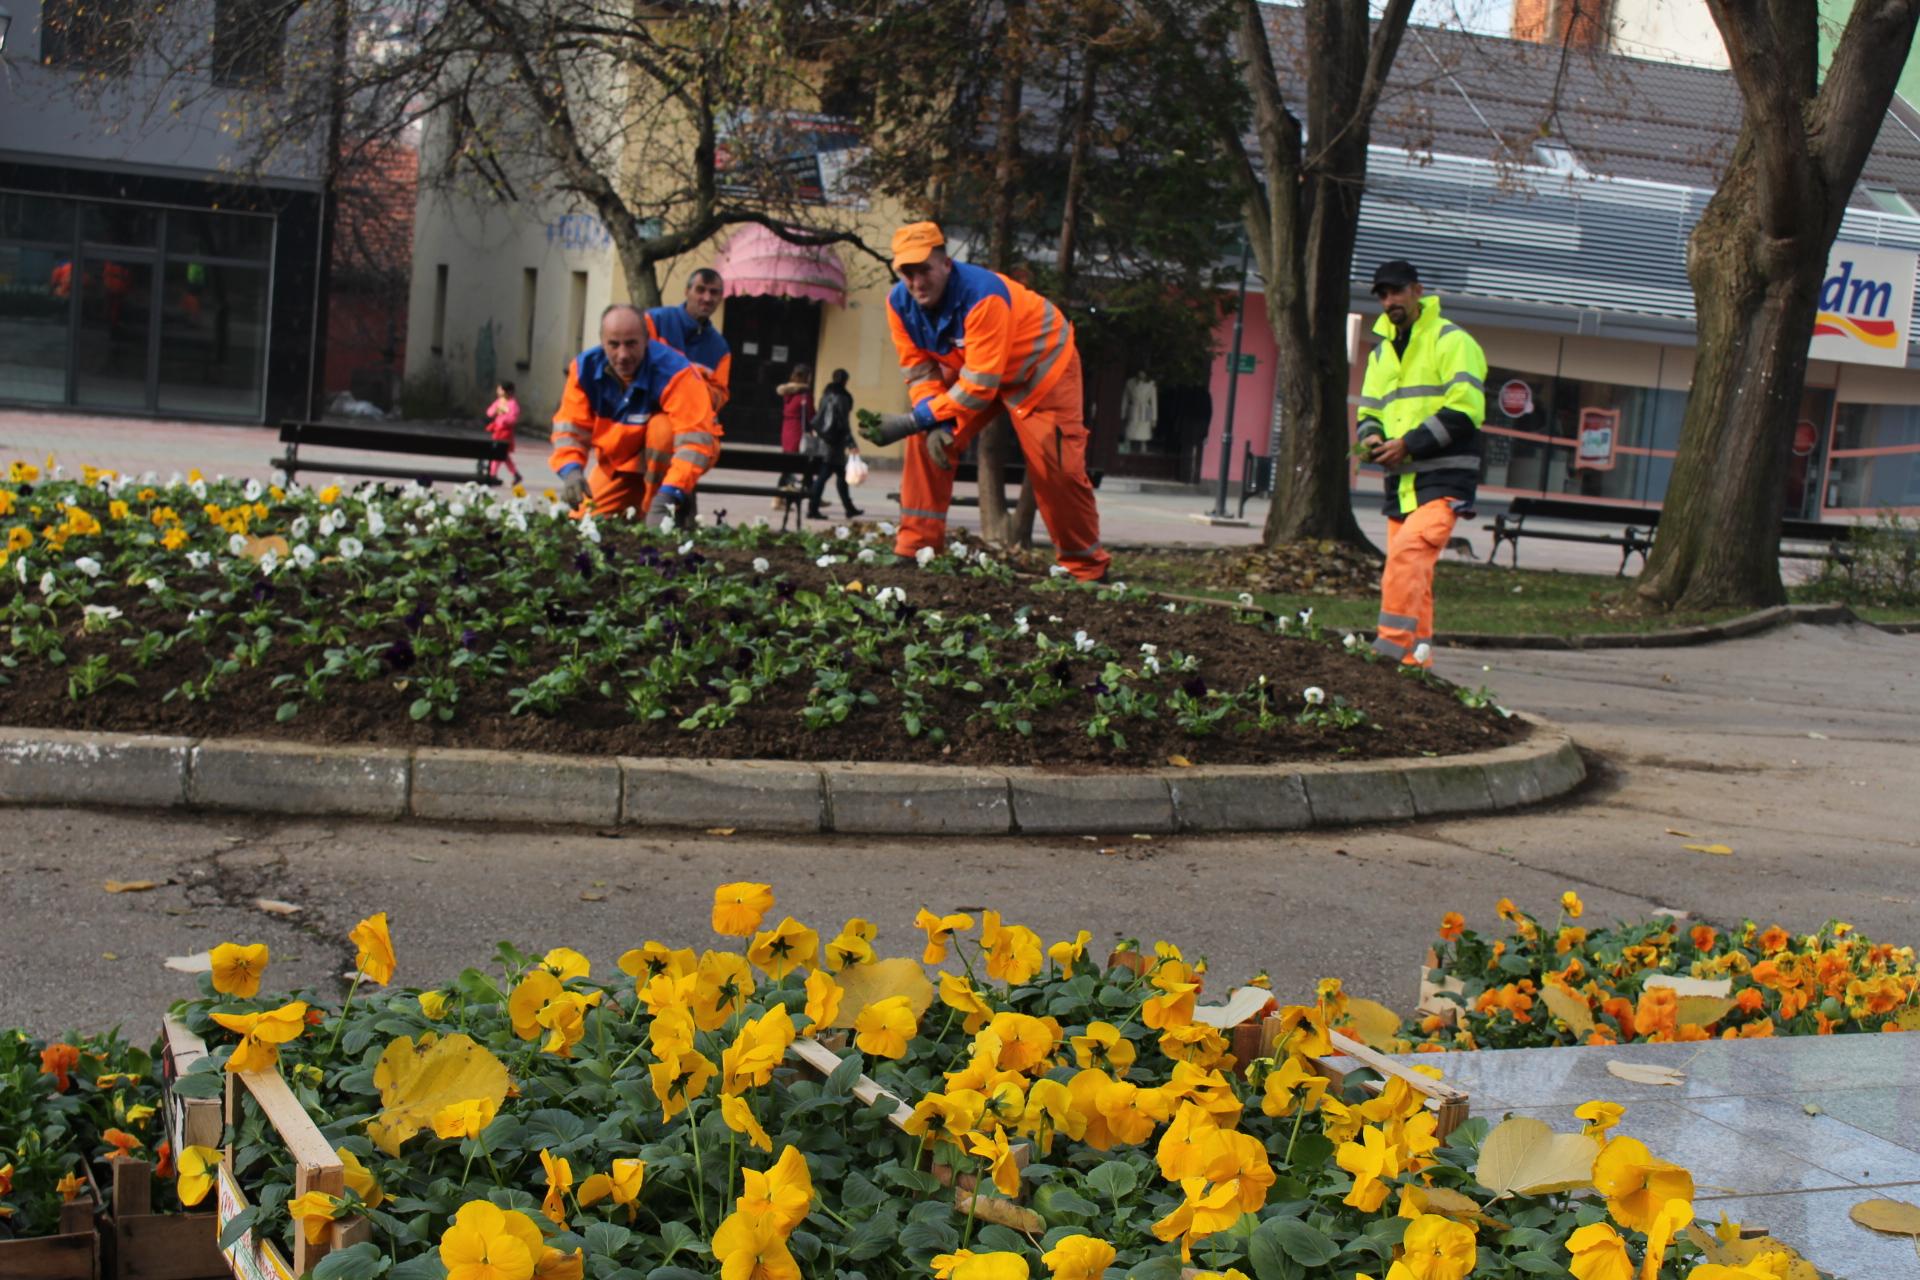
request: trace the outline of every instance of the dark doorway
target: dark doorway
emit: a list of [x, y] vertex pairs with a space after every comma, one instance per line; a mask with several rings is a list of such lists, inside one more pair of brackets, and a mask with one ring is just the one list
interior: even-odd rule
[[812, 300], [756, 295], [727, 298], [721, 328], [732, 350], [729, 404], [720, 413], [726, 439], [740, 443], [777, 444], [780, 438], [781, 402], [775, 388], [787, 380], [795, 363], [814, 364], [820, 329], [820, 303]]

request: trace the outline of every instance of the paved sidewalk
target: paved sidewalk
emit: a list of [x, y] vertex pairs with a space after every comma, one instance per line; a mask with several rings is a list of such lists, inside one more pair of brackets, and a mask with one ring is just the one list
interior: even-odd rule
[[[1874, 1232], [1849, 1220], [1851, 1206], [1877, 1197], [1920, 1202], [1920, 1035], [1858, 1035], [1482, 1052], [1441, 1056], [1409, 1055], [1400, 1061], [1442, 1066], [1448, 1081], [1469, 1091], [1471, 1114], [1496, 1124], [1507, 1115], [1533, 1116], [1564, 1132], [1580, 1131], [1572, 1109], [1597, 1097], [1624, 1103], [1628, 1111], [1613, 1133], [1641, 1138], [1656, 1157], [1687, 1167], [1696, 1182], [1696, 1221], [1708, 1231], [1725, 1215], [1750, 1228], [1762, 1228], [1824, 1270], [1846, 1280], [1883, 1280], [1920, 1275], [1913, 1240]], [[1680, 1069], [1687, 1077], [1681, 1086], [1641, 1085], [1618, 1078], [1607, 1071], [1609, 1060], [1657, 1064]]]

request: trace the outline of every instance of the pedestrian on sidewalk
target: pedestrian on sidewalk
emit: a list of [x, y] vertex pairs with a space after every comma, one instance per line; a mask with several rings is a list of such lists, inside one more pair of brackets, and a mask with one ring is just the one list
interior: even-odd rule
[[[800, 452], [808, 423], [813, 419], [815, 409], [810, 365], [796, 364], [792, 369], [788, 380], [775, 388], [782, 401], [781, 446], [784, 453], [793, 454]], [[805, 477], [796, 479], [791, 472], [780, 475], [778, 487], [783, 490], [794, 490], [798, 493], [805, 493]], [[774, 505], [779, 507], [784, 499], [776, 499]]]
[[836, 481], [839, 497], [849, 520], [864, 513], [854, 505], [846, 476], [847, 459], [858, 454], [852, 431], [854, 402], [847, 385], [849, 374], [845, 369], [835, 369], [831, 375], [829, 387], [822, 393], [819, 409], [811, 421], [810, 431], [826, 450], [816, 465], [811, 486], [808, 519], [826, 519], [821, 504], [829, 475]]
[[1470, 516], [1481, 469], [1480, 429], [1485, 413], [1486, 358], [1480, 346], [1465, 330], [1442, 317], [1439, 297], [1425, 295], [1414, 264], [1394, 259], [1376, 269], [1372, 291], [1384, 309], [1373, 330], [1380, 340], [1369, 356], [1358, 414], [1358, 439], [1371, 461], [1387, 470], [1385, 507], [1389, 532], [1374, 650], [1409, 666], [1432, 667], [1434, 619], [1433, 572], [1460, 515]]
[[516, 429], [522, 409], [517, 399], [515, 384], [511, 381], [502, 381], [496, 385], [496, 399], [488, 408], [487, 432], [493, 439], [507, 443], [507, 452], [504, 459], [492, 461], [489, 466], [489, 477], [496, 477], [503, 462], [510, 471], [516, 484], [523, 484], [523, 477], [515, 461]]

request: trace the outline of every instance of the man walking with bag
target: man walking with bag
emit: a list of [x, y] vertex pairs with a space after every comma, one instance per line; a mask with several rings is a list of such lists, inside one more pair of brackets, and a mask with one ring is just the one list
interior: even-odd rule
[[863, 512], [854, 506], [846, 475], [849, 453], [858, 454], [853, 442], [852, 426], [854, 403], [847, 385], [849, 374], [844, 368], [832, 372], [830, 383], [821, 396], [820, 407], [811, 424], [809, 435], [818, 442], [820, 462], [814, 470], [807, 517], [811, 519], [827, 519], [821, 505], [829, 474], [836, 480], [840, 500], [849, 519], [860, 516]]
[[1471, 515], [1481, 467], [1480, 427], [1484, 419], [1487, 364], [1481, 347], [1464, 329], [1442, 318], [1439, 297], [1425, 296], [1414, 264], [1396, 259], [1378, 267], [1372, 287], [1384, 310], [1373, 331], [1380, 340], [1369, 356], [1358, 414], [1358, 441], [1368, 449], [1368, 459], [1386, 469], [1386, 511], [1389, 535], [1375, 650], [1406, 665], [1432, 667], [1434, 569], [1460, 514]]

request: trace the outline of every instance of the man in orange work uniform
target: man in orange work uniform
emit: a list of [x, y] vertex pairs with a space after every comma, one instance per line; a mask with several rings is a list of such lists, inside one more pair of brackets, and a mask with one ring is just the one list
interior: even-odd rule
[[721, 274], [710, 266], [695, 269], [688, 279], [684, 304], [676, 307], [661, 306], [646, 312], [649, 335], [673, 348], [696, 366], [708, 383], [715, 413], [724, 408], [730, 397], [731, 354], [729, 342], [710, 320], [722, 300], [724, 289]]
[[1395, 259], [1378, 267], [1372, 287], [1384, 310], [1373, 330], [1380, 340], [1369, 356], [1358, 414], [1358, 441], [1367, 447], [1369, 459], [1387, 470], [1386, 501], [1389, 535], [1375, 650], [1406, 665], [1432, 667], [1434, 569], [1460, 514], [1470, 514], [1480, 474], [1487, 366], [1482, 348], [1465, 330], [1442, 317], [1439, 297], [1425, 296], [1413, 263]]
[[894, 551], [901, 556], [944, 546], [956, 459], [995, 416], [1008, 415], [1021, 444], [1038, 511], [1055, 546], [1058, 563], [1084, 582], [1104, 579], [1110, 560], [1100, 543], [1097, 505], [1084, 463], [1088, 432], [1083, 424], [1081, 368], [1071, 322], [1054, 304], [1007, 276], [949, 258], [939, 225], [924, 221], [901, 228], [892, 238], [893, 266], [902, 278], [888, 294], [888, 324], [907, 383], [919, 437], [908, 439], [901, 491], [901, 520]]
[[[682, 508], [701, 476], [717, 461], [721, 433], [707, 384], [699, 369], [663, 342], [649, 338], [645, 314], [630, 304], [613, 304], [602, 313], [600, 345], [581, 354], [570, 364], [562, 401], [553, 421], [551, 466], [561, 481], [561, 501], [576, 508], [590, 495], [594, 514], [611, 517], [632, 510], [644, 519], [657, 499], [671, 512]], [[584, 470], [589, 450], [598, 456], [590, 478]]]

